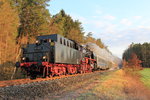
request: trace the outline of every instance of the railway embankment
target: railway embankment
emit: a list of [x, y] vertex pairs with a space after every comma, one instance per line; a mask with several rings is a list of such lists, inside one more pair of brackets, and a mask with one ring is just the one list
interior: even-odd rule
[[79, 75], [71, 77], [67, 77], [53, 80], [50, 80], [38, 82], [34, 82], [26, 84], [18, 85], [3, 87], [0, 88], [0, 99], [18, 100], [23, 99], [31, 99], [29, 100], [36, 99], [54, 98], [57, 97], [61, 96], [59, 95], [69, 91], [76, 90], [76, 89], [84, 87], [86, 83], [87, 84], [90, 83], [98, 77], [102, 75], [106, 75], [106, 76], [112, 72], [112, 71], [110, 72], [96, 72], [87, 74]]

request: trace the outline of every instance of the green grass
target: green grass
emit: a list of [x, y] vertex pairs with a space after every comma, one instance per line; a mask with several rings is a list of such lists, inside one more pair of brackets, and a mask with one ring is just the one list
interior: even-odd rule
[[150, 68], [146, 68], [144, 69], [139, 72], [141, 76], [141, 80], [146, 86], [150, 88]]

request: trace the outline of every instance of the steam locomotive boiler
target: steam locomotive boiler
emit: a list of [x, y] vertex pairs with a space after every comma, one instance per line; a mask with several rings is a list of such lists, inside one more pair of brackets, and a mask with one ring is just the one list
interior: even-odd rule
[[63, 36], [56, 34], [51, 34], [53, 35], [49, 35], [39, 36], [37, 38], [36, 43], [32, 44], [28, 44], [23, 47], [22, 50], [21, 61], [16, 63], [16, 66], [21, 68], [26, 71], [26, 74], [32, 78], [32, 79], [37, 77], [38, 76], [46, 77], [49, 76], [49, 77], [57, 75], [59, 76], [60, 75], [70, 74], [83, 73], [92, 72], [92, 70], [96, 69], [96, 57], [93, 53], [93, 52], [86, 48], [80, 45], [74, 41], [63, 37]]

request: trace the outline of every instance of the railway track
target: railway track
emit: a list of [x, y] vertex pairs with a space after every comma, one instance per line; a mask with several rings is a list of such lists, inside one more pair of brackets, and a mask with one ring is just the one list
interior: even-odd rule
[[69, 75], [65, 75], [57, 76], [49, 78], [38, 78], [34, 80], [28, 79], [30, 78], [24, 79], [10, 80], [4, 81], [0, 81], [0, 87], [4, 87], [13, 86], [25, 84], [33, 83], [34, 82], [38, 82], [52, 80], [64, 78], [71, 77], [75, 77], [76, 76], [88, 74], [100, 72], [105, 72], [103, 71], [97, 71], [93, 72], [80, 74]]

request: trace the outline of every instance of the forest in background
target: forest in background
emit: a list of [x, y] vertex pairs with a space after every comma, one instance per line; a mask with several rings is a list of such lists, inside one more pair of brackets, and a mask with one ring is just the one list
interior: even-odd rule
[[46, 8], [50, 5], [47, 4], [51, 1], [49, 0], [0, 0], [0, 71], [1, 75], [4, 79], [8, 79], [11, 75], [13, 73], [14, 67], [12, 67], [16, 61], [18, 61], [21, 51], [21, 46], [22, 44], [33, 43], [35, 42], [36, 36], [42, 35], [55, 34], [59, 34], [67, 38], [74, 40], [79, 43], [82, 44], [89, 42], [96, 43], [99, 47], [104, 48], [109, 51], [100, 38], [96, 39], [92, 37], [92, 33], [91, 32], [87, 33], [84, 32], [84, 28], [82, 27], [82, 23], [78, 20], [73, 20], [73, 19], [70, 15], [66, 14], [64, 10], [62, 10], [58, 13], [55, 15], [51, 15], [49, 10]]
[[146, 68], [150, 67], [150, 43], [136, 44], [132, 43], [129, 47], [128, 50], [127, 48], [123, 54], [124, 63], [125, 62], [131, 62], [131, 58], [134, 58], [134, 61], [132, 62], [138, 63], [136, 64], [140, 63], [142, 67], [148, 67]]

